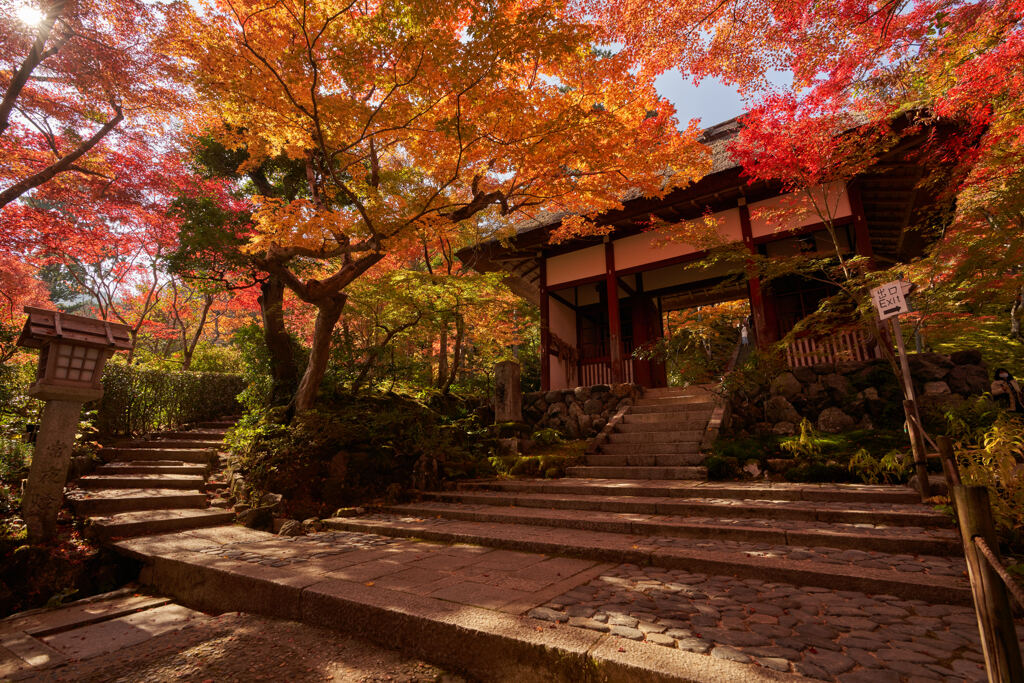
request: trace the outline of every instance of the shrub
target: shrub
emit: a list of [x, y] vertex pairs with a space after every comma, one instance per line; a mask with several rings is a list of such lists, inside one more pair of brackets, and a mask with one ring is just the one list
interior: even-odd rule
[[894, 449], [881, 458], [874, 457], [867, 449], [861, 448], [851, 458], [848, 464], [848, 470], [865, 483], [869, 484], [888, 483], [902, 483], [906, 481], [914, 467], [912, 459], [906, 454]]
[[453, 420], [412, 398], [392, 394], [324, 399], [317, 408], [297, 415], [286, 424], [282, 408], [247, 415], [227, 436], [234, 457], [233, 468], [245, 476], [246, 485], [254, 495], [269, 492], [283, 494], [289, 512], [300, 516], [320, 515], [385, 494], [394, 485], [405, 488], [425, 485], [419, 479], [427, 467], [432, 477], [436, 463], [436, 476], [451, 479], [479, 476], [494, 473], [487, 459], [498, 446], [472, 416]]
[[237, 412], [240, 408], [236, 398], [244, 388], [242, 376], [225, 373], [168, 371], [139, 369], [119, 363], [109, 363], [104, 371], [103, 380], [104, 394], [97, 405], [96, 427], [103, 436], [134, 434], [175, 427], [194, 422], [212, 419]]
[[993, 515], [999, 532], [1016, 546], [1020, 545], [1024, 528], [1024, 474], [1019, 463], [1024, 456], [1024, 423], [1002, 416], [984, 434], [980, 447], [962, 447], [958, 449], [958, 462], [963, 484], [986, 487], [989, 491]]

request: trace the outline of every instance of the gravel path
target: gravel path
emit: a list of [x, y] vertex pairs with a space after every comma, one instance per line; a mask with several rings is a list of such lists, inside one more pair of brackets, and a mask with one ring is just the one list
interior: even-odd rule
[[894, 683], [905, 680], [985, 681], [975, 616], [970, 608], [932, 604], [888, 596], [700, 574], [623, 564], [594, 580], [556, 598], [529, 613], [533, 617], [696, 652], [724, 659], [755, 663], [771, 669], [798, 673], [813, 679], [846, 683]]

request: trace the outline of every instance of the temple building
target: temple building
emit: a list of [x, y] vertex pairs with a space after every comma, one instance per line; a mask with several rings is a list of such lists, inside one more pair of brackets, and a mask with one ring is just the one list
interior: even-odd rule
[[[667, 385], [665, 365], [657, 360], [634, 357], [634, 350], [661, 339], [667, 312], [739, 299], [750, 301], [751, 341], [762, 345], [781, 340], [831, 292], [830, 286], [794, 275], [765, 282], [745, 274], [741, 259], [711, 260], [708, 244], [690, 244], [678, 235], [715, 232], [717, 241], [769, 257], [799, 254], [834, 256], [836, 242], [846, 255], [863, 255], [882, 265], [905, 262], [923, 253], [927, 240], [912, 227], [935, 205], [935, 199], [917, 187], [925, 172], [913, 152], [924, 143], [928, 131], [906, 136], [884, 158], [849, 182], [827, 188], [827, 214], [838, 239], [833, 243], [820, 211], [794, 209], [797, 202], [775, 183], [749, 183], [728, 153], [728, 143], [740, 129], [735, 119], [704, 130], [702, 141], [711, 149], [713, 165], [709, 174], [660, 198], [636, 197], [625, 200], [621, 209], [604, 213], [595, 220], [608, 234], [550, 244], [550, 235], [566, 215], [549, 213], [516, 225], [514, 237], [489, 240], [459, 253], [461, 260], [480, 272], [505, 272], [511, 289], [539, 305], [541, 321], [541, 376], [544, 390], [631, 381], [647, 388]], [[855, 331], [839, 331], [830, 337], [797, 339], [787, 349], [787, 361], [795, 367], [844, 358], [862, 361], [877, 354], [864, 335]], [[692, 232], [666, 227], [690, 225]]]

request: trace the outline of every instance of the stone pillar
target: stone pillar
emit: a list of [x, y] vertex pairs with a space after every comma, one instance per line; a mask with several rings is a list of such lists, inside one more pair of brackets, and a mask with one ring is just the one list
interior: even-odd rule
[[29, 542], [35, 544], [53, 539], [56, 534], [57, 516], [63, 501], [63, 493], [83, 403], [98, 398], [103, 392], [99, 390], [47, 388], [28, 392], [46, 401], [34, 450], [28, 480], [22, 502], [22, 513], [27, 526]]
[[522, 409], [521, 368], [517, 362], [509, 360], [500, 362], [495, 365], [495, 423], [523, 422]]

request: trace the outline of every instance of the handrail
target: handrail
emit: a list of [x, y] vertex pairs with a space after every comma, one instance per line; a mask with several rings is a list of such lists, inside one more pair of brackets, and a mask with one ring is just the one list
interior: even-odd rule
[[973, 541], [978, 548], [981, 554], [1003, 581], [1009, 592], [1015, 600], [1020, 608], [1024, 608], [1024, 592], [1018, 583], [1008, 572], [985, 540], [980, 536], [974, 536]]

